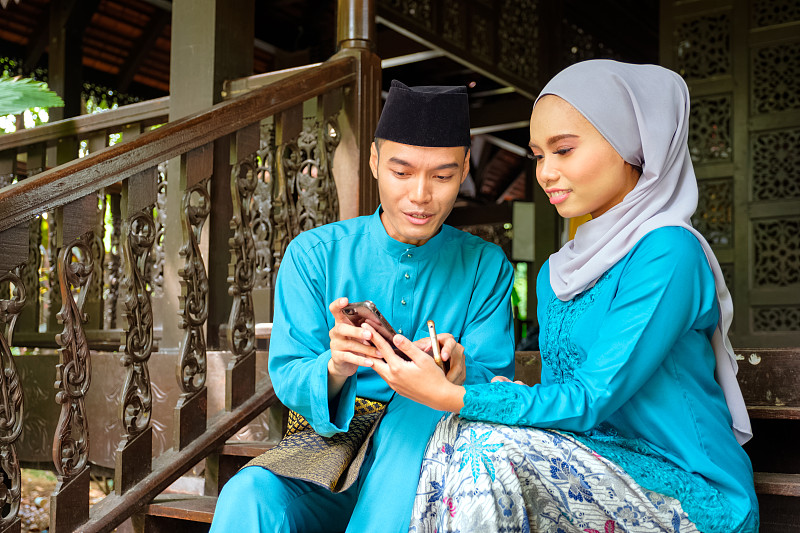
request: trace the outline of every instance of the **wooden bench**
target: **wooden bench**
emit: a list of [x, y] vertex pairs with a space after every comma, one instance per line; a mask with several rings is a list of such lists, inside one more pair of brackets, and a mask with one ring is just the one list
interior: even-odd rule
[[[742, 349], [735, 352], [739, 363], [738, 378], [753, 426], [754, 436], [744, 447], [751, 459], [754, 470], [754, 480], [761, 513], [761, 533], [800, 531], [800, 349]], [[529, 385], [540, 381], [541, 363], [539, 352], [516, 352], [516, 377]]]

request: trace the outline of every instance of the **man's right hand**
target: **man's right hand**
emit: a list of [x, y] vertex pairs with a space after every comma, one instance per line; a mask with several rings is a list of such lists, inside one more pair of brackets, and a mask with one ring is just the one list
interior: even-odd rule
[[348, 298], [340, 298], [329, 304], [329, 309], [335, 320], [335, 324], [329, 333], [330, 339], [331, 358], [328, 364], [328, 388], [329, 398], [339, 393], [347, 378], [353, 375], [360, 366], [369, 367], [373, 365], [372, 358], [376, 358], [376, 349], [371, 342], [372, 334], [365, 329], [352, 325], [342, 310], [348, 303]]

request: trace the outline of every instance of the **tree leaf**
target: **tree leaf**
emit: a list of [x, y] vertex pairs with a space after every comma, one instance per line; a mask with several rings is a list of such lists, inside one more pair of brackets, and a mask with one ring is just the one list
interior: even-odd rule
[[45, 84], [29, 78], [16, 78], [0, 77], [0, 115], [17, 114], [33, 107], [64, 107], [64, 101], [54, 92], [49, 90]]

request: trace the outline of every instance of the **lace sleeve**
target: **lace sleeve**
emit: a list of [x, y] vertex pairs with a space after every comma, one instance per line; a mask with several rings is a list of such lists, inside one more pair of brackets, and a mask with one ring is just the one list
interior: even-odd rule
[[460, 416], [467, 419], [492, 422], [513, 425], [518, 425], [522, 423], [521, 417], [522, 411], [521, 407], [524, 403], [522, 397], [525, 391], [529, 390], [528, 386], [506, 382], [495, 382], [485, 384], [465, 386], [464, 406], [460, 412]]

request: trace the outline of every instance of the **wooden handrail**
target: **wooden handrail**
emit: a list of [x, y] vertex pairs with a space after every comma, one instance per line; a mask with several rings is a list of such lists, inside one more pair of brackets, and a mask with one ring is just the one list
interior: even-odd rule
[[17, 148], [43, 142], [54, 141], [60, 138], [73, 135], [87, 136], [93, 132], [121, 128], [124, 124], [148, 121], [155, 123], [167, 121], [169, 110], [169, 96], [164, 97], [124, 106], [104, 112], [76, 117], [42, 125], [10, 134], [0, 135], [0, 151]]
[[182, 450], [177, 451], [173, 448], [153, 460], [152, 472], [123, 495], [110, 494], [91, 508], [89, 521], [80, 526], [79, 532], [106, 532], [111, 531], [137, 510], [142, 507], [200, 461], [225, 443], [225, 441], [277, 400], [269, 378], [265, 378], [257, 384], [255, 393], [240, 406], [232, 411], [225, 411], [208, 421], [208, 430]]
[[308, 99], [328, 92], [356, 80], [356, 60], [351, 57], [344, 57], [325, 62], [317, 68], [286, 78], [242, 96], [216, 105], [207, 111], [169, 123], [162, 127], [146, 133], [131, 141], [106, 148], [84, 158], [75, 160], [4, 188], [0, 190], [0, 231], [4, 231], [35, 217], [39, 213], [52, 210], [93, 192], [153, 167], [160, 163], [207, 144], [216, 139], [299, 104]]

